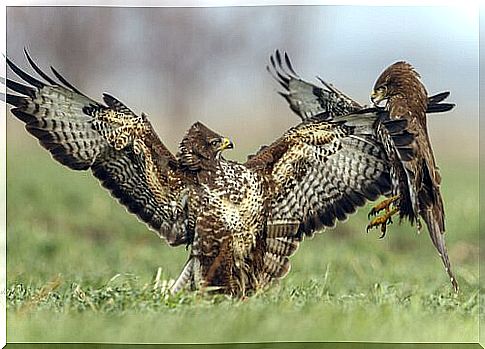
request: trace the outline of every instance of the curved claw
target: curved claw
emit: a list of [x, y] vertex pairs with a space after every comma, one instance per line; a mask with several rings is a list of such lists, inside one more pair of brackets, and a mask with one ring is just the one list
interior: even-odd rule
[[372, 207], [372, 208], [369, 212], [367, 216], [368, 219], [372, 219], [370, 218], [376, 216], [378, 212], [375, 208], [376, 207]]
[[382, 239], [385, 237], [386, 233], [385, 225], [382, 225], [381, 230], [381, 235], [377, 238]]
[[[385, 238], [387, 226], [393, 223], [392, 218], [392, 216], [398, 212], [399, 212], [399, 208], [395, 208], [390, 211], [386, 212], [384, 215], [374, 218], [367, 226], [366, 232], [368, 233], [372, 228], [376, 227], [376, 228], [380, 226], [381, 228], [381, 234], [379, 237], [379, 239]], [[372, 209], [371, 212], [373, 212]]]
[[375, 221], [378, 219], [382, 217], [380, 217], [378, 218], [367, 225], [366, 230], [367, 235], [371, 229], [372, 230], [374, 228], [379, 228], [377, 227], [381, 226], [381, 230], [382, 230], [382, 226], [385, 226], [385, 223], [377, 222]]
[[387, 212], [391, 211], [391, 209], [390, 205], [397, 201], [398, 200], [400, 196], [399, 195], [395, 195], [391, 197], [382, 201], [376, 205], [372, 207], [368, 214], [368, 219], [370, 219], [375, 216], [380, 212], [384, 210]]
[[[368, 232], [373, 228], [378, 228], [380, 225], [381, 229], [381, 234], [379, 237], [379, 239], [381, 239], [385, 237], [386, 233], [386, 226], [391, 223], [389, 223], [389, 219], [385, 219], [387, 220], [383, 222], [371, 222], [366, 228], [366, 233], [370, 233]], [[382, 219], [384, 217], [378, 217]]]

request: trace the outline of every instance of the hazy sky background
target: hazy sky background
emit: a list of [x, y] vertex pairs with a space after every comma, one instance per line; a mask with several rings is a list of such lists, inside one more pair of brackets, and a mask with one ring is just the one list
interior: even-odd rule
[[[318, 75], [331, 82], [362, 103], [368, 103], [368, 95], [375, 80], [384, 68], [397, 60], [408, 60], [420, 72], [430, 94], [449, 89], [452, 93], [450, 100], [458, 105], [453, 112], [430, 117], [430, 131], [437, 153], [478, 152], [478, 14], [458, 7], [275, 6], [265, 7], [178, 8], [11, 7], [7, 9], [7, 55], [22, 67], [27, 67], [22, 51], [25, 45], [41, 67], [55, 66], [72, 83], [90, 96], [99, 100], [102, 92], [108, 92], [119, 98], [137, 112], [143, 111], [149, 115], [164, 142], [173, 150], [191, 123], [199, 119], [217, 131], [233, 138], [239, 151], [229, 156], [242, 161], [248, 152], [255, 151], [261, 144], [270, 142], [299, 119], [287, 108], [286, 102], [276, 94], [278, 86], [265, 70], [269, 55], [277, 48], [288, 51], [296, 70], [303, 78], [311, 80]], [[9, 119], [9, 129], [20, 129], [20, 123]]]

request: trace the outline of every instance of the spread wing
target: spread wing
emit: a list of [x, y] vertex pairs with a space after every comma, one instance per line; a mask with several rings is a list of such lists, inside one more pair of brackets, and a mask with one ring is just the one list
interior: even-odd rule
[[174, 245], [182, 243], [187, 239], [186, 220], [184, 209], [187, 181], [176, 165], [175, 158], [162, 143], [145, 115], [138, 116], [114, 97], [104, 94], [103, 99], [105, 104], [99, 103], [86, 96], [63, 78], [57, 71], [52, 68], [53, 73], [59, 81], [56, 81], [41, 70], [25, 51], [29, 64], [45, 82], [30, 76], [7, 59], [7, 63], [14, 73], [25, 82], [20, 83], [7, 79], [7, 88], [18, 94], [6, 94], [6, 101], [14, 107], [11, 111], [19, 119], [25, 123], [26, 130], [39, 140], [40, 144], [49, 151], [55, 160], [74, 170], [91, 170], [94, 175], [128, 211], [135, 214], [159, 235]]
[[291, 109], [304, 120], [311, 118], [317, 115], [329, 117], [336, 115], [341, 115], [355, 112], [364, 108], [359, 103], [347, 96], [332, 85], [319, 78], [324, 87], [320, 87], [305, 81], [300, 78], [293, 68], [287, 53], [281, 54], [279, 50], [276, 50], [274, 55], [270, 55], [270, 66], [266, 66], [270, 73], [279, 83], [284, 88], [285, 92], [279, 92], [287, 101]]
[[[274, 54], [270, 56], [270, 64], [267, 68], [270, 73], [279, 84], [283, 87], [284, 91], [279, 93], [288, 103], [291, 109], [304, 120], [317, 116], [320, 118], [326, 118], [338, 115], [343, 115], [357, 112], [363, 110], [365, 107], [331, 84], [318, 77], [323, 86], [317, 86], [302, 79], [296, 73], [286, 52], [282, 53], [277, 49]], [[448, 111], [454, 108], [455, 104], [442, 102], [451, 94], [447, 91], [439, 93], [428, 98], [427, 113], [439, 113]]]
[[387, 120], [387, 113], [372, 109], [367, 112], [345, 116], [336, 117], [331, 120], [314, 120], [310, 122], [304, 122], [288, 131], [271, 145], [262, 149], [247, 161], [246, 166], [262, 171], [271, 178], [274, 186], [271, 207], [271, 218], [268, 223], [268, 235], [301, 238], [305, 235], [312, 236], [314, 232], [326, 227], [333, 227], [337, 221], [344, 220], [369, 200], [375, 200], [381, 195], [389, 193], [391, 189], [390, 165], [386, 155], [381, 135], [388, 136], [406, 152], [409, 144], [413, 141], [413, 137], [406, 129], [407, 124], [406, 120], [394, 121]]

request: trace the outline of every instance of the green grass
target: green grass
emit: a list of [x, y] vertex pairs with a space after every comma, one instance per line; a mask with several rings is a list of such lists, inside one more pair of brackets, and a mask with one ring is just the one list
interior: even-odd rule
[[[346, 223], [304, 242], [292, 260], [292, 270], [287, 277], [267, 291], [242, 301], [221, 296], [211, 297], [191, 292], [169, 297], [162, 287], [155, 287], [154, 280], [158, 267], [162, 268], [162, 279], [176, 278], [188, 253], [182, 248], [170, 248], [115, 202], [89, 174], [69, 171], [54, 163], [47, 154], [24, 136], [8, 151], [7, 293], [8, 341], [135, 342], [324, 341], [477, 341], [479, 308], [478, 255], [478, 168], [474, 160], [440, 160], [447, 214], [448, 245], [461, 288], [460, 295], [453, 295], [444, 270], [426, 232], [418, 235], [406, 224], [392, 226], [385, 239], [379, 241], [377, 231], [365, 235], [367, 207]], [[18, 142], [26, 142], [25, 146], [19, 147]]]

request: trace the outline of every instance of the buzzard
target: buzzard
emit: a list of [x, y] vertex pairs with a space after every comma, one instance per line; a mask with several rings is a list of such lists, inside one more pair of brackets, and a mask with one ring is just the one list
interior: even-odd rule
[[[300, 78], [294, 69], [287, 53], [276, 50], [274, 54], [270, 56], [270, 64], [267, 69], [283, 88], [285, 92], [278, 92], [288, 103], [292, 111], [296, 113], [303, 121], [318, 115], [319, 118], [329, 118], [333, 116], [349, 114], [370, 108], [359, 103], [341, 91], [331, 84], [318, 77], [317, 78], [323, 85], [323, 87], [317, 86]], [[445, 112], [453, 109], [455, 105], [451, 103], [441, 103], [449, 96], [450, 92], [442, 92], [428, 98], [426, 113], [432, 113]], [[377, 106], [373, 107], [377, 109], [384, 109]]]
[[[386, 110], [392, 120], [408, 120], [409, 124], [408, 130], [415, 136], [416, 140], [405, 146], [383, 140], [387, 157], [392, 165], [390, 169], [392, 184], [391, 197], [373, 208], [368, 216], [374, 215], [385, 209], [385, 214], [375, 219], [369, 224], [368, 229], [380, 225], [382, 233], [381, 238], [385, 235], [387, 224], [391, 223], [391, 217], [399, 211], [401, 218], [407, 218], [413, 225], [414, 221], [419, 225], [419, 215], [425, 220], [433, 243], [440, 255], [451, 280], [454, 290], [458, 292], [458, 284], [452, 271], [444, 239], [444, 216], [443, 201], [440, 193], [439, 186], [441, 180], [432, 151], [426, 125], [426, 113], [444, 112], [452, 109], [455, 105], [451, 103], [441, 103], [449, 96], [449, 92], [444, 92], [428, 97], [425, 88], [419, 79], [419, 75], [407, 62], [397, 62], [385, 70], [378, 79], [371, 96], [375, 110]], [[324, 87], [319, 87], [303, 80], [295, 72], [287, 54], [276, 51], [270, 59], [271, 65], [268, 69], [286, 91], [280, 93], [288, 102], [292, 110], [304, 120], [316, 117], [330, 117], [372, 109], [361, 105], [330, 84], [319, 78]], [[387, 105], [383, 108], [378, 105], [383, 99], [388, 99]], [[393, 202], [397, 202], [397, 207], [389, 208]]]
[[374, 108], [350, 114], [309, 118], [291, 128], [269, 146], [263, 148], [243, 164], [224, 159], [223, 152], [233, 147], [232, 141], [198, 122], [191, 126], [182, 140], [176, 153], [172, 154], [159, 138], [145, 114], [138, 115], [114, 97], [104, 93], [102, 102], [95, 101], [84, 94], [53, 69], [54, 78], [43, 72], [25, 51], [30, 66], [40, 77], [32, 77], [7, 58], [7, 64], [23, 83], [7, 79], [6, 84], [11, 93], [6, 94], [6, 101], [13, 106], [12, 113], [24, 123], [25, 127], [58, 162], [74, 170], [89, 170], [118, 201], [145, 223], [171, 246], [186, 245], [189, 251], [187, 262], [172, 288], [174, 293], [184, 288], [212, 290], [232, 295], [242, 296], [260, 290], [289, 271], [289, 256], [294, 253], [303, 237], [343, 220], [366, 202], [391, 192], [391, 166], [382, 139], [395, 144], [399, 152], [413, 142], [413, 136], [406, 130], [407, 120], [390, 120], [387, 110]]
[[[458, 292], [458, 284], [451, 267], [444, 239], [445, 225], [445, 215], [443, 201], [440, 189], [441, 177], [433, 153], [427, 129], [426, 107], [427, 101], [427, 90], [420, 80], [420, 76], [409, 63], [400, 61], [393, 64], [384, 70], [375, 83], [371, 97], [372, 102], [376, 105], [387, 99], [386, 108], [389, 112], [390, 118], [395, 120], [404, 119], [408, 121], [408, 128], [415, 136], [415, 156], [400, 162], [400, 166], [397, 175], [400, 188], [393, 197], [377, 207], [376, 213], [384, 208], [387, 212], [374, 220], [371, 225], [381, 224], [384, 228], [394, 214], [399, 213], [400, 217], [408, 219], [411, 223], [416, 222], [419, 230], [421, 226], [419, 216], [423, 219], [426, 224], [430, 237], [442, 260], [454, 289]], [[393, 202], [397, 202], [396, 207], [389, 209]]]

